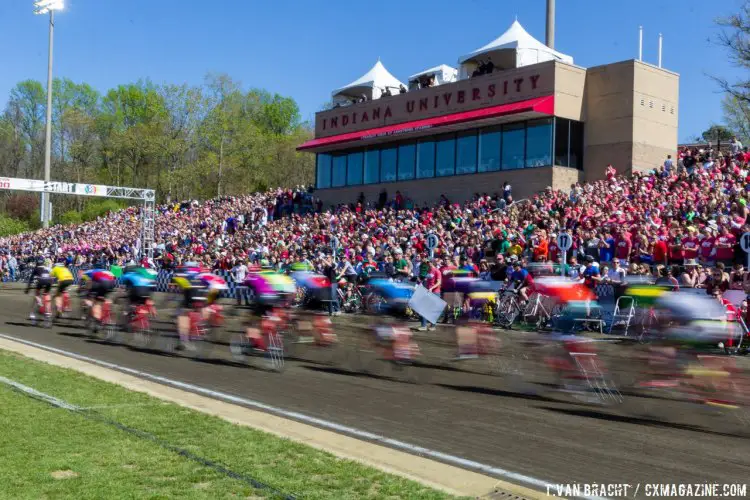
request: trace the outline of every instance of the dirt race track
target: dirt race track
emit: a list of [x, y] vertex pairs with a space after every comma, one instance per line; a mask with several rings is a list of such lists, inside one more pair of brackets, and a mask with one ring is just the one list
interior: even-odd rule
[[[196, 359], [185, 353], [165, 354], [102, 341], [89, 337], [80, 320], [65, 320], [49, 329], [31, 326], [27, 318], [30, 300], [18, 287], [0, 287], [0, 333], [237, 396], [327, 420], [552, 483], [644, 483], [745, 482], [750, 468], [750, 426], [733, 413], [650, 395], [630, 395], [626, 382], [632, 375], [631, 346], [612, 341], [598, 343], [604, 360], [622, 390], [625, 402], [614, 407], [585, 404], [550, 390], [550, 378], [539, 364], [538, 348], [524, 348], [524, 341], [534, 339], [533, 333], [501, 332], [504, 356], [492, 366], [485, 360], [454, 362], [455, 348], [452, 331], [446, 327], [417, 336], [422, 354], [419, 366], [400, 371], [366, 353], [355, 354], [363, 336], [358, 329], [372, 319], [341, 316], [333, 319], [341, 344], [331, 352], [304, 345], [296, 348], [283, 373], [268, 372], [260, 365], [243, 366], [233, 361], [228, 348], [230, 332], [240, 330], [237, 319], [230, 320], [225, 332], [214, 341], [207, 359]], [[166, 317], [155, 324], [158, 329], [172, 330]]]

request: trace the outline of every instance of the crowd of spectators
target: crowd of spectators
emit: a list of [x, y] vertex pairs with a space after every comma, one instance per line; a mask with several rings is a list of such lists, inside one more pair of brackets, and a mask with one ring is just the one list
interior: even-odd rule
[[[603, 180], [570, 186], [568, 190], [547, 189], [522, 202], [513, 202], [512, 189], [507, 183], [494, 193], [475, 194], [469, 201], [457, 204], [443, 196], [432, 206], [417, 207], [398, 191], [392, 199], [385, 192], [376, 200], [365, 200], [363, 195], [353, 203], [324, 211], [310, 188], [276, 189], [263, 193], [159, 206], [156, 218], [155, 265], [170, 268], [186, 261], [199, 261], [214, 269], [234, 270], [260, 263], [282, 269], [302, 261], [321, 271], [330, 266], [331, 255], [341, 268], [364, 274], [376, 271], [400, 278], [432, 274], [431, 269], [462, 269], [488, 279], [501, 280], [507, 275], [507, 264], [517, 261], [528, 267], [547, 268], [574, 276], [580, 275], [593, 285], [603, 281], [620, 282], [633, 275], [649, 275], [680, 287], [749, 288], [746, 257], [739, 244], [740, 236], [747, 231], [750, 194], [750, 153], [735, 140], [727, 154], [710, 148], [682, 150], [654, 170], [621, 177], [610, 165]], [[138, 208], [128, 208], [80, 225], [60, 226], [0, 240], [2, 272], [16, 274], [24, 259], [46, 252], [58, 255], [74, 265], [123, 263], [137, 258], [141, 246]], [[573, 246], [565, 263], [555, 238], [562, 230], [572, 235]], [[431, 232], [439, 238], [431, 261], [426, 239]]]

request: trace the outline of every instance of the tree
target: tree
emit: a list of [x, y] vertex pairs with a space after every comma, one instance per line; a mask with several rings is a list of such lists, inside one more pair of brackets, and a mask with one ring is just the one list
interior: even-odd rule
[[703, 132], [701, 136], [704, 141], [708, 142], [712, 142], [715, 144], [718, 142], [725, 142], [731, 140], [734, 135], [732, 131], [727, 128], [726, 126], [713, 124], [710, 128]]
[[20, 144], [25, 152], [24, 160], [19, 166], [17, 175], [32, 177], [41, 177], [43, 165], [45, 115], [46, 111], [46, 93], [40, 82], [32, 80], [27, 80], [19, 83], [11, 90], [8, 108], [9, 116], [18, 132]]
[[202, 131], [206, 134], [207, 141], [205, 143], [212, 152], [217, 155], [218, 169], [216, 195], [222, 196], [222, 184], [225, 165], [225, 150], [228, 142], [238, 126], [237, 119], [241, 110], [241, 96], [238, 83], [234, 81], [227, 74], [210, 74], [205, 78], [209, 93], [209, 104], [211, 110], [206, 118]]
[[[75, 182], [155, 188], [157, 200], [199, 198], [227, 194], [242, 194], [271, 186], [289, 186], [311, 182], [314, 170], [314, 155], [296, 152], [297, 145], [312, 137], [312, 131], [300, 119], [299, 108], [293, 99], [261, 89], [243, 90], [240, 84], [227, 75], [209, 75], [202, 86], [165, 84], [159, 85], [144, 81], [119, 85], [101, 94], [85, 83], [63, 78], [53, 80], [52, 127], [52, 158], [56, 180]], [[27, 80], [15, 85], [5, 108], [0, 113], [0, 176], [41, 178], [43, 161], [46, 96], [42, 82]], [[56, 217], [70, 223], [87, 218], [99, 209], [95, 199], [53, 195]], [[23, 208], [9, 193], [0, 196], [0, 213], [14, 213], [12, 220], [27, 219], [31, 228], [38, 224], [38, 197], [29, 198]]]
[[744, 144], [750, 143], [750, 103], [742, 100], [728, 93], [722, 101], [722, 107], [725, 121], [727, 125], [741, 141]]
[[[730, 59], [736, 66], [746, 69], [750, 69], [750, 2], [746, 1], [738, 13], [718, 20], [718, 24], [725, 29], [718, 35], [718, 42], [728, 50]], [[750, 102], [750, 80], [743, 80], [731, 82], [721, 77], [714, 77], [722, 90], [742, 102]]]

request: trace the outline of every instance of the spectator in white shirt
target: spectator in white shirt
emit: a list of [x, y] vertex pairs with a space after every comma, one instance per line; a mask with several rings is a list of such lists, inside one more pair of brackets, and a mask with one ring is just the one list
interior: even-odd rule
[[237, 305], [241, 304], [242, 298], [244, 297], [246, 306], [249, 305], [249, 302], [246, 288], [239, 286], [245, 281], [248, 271], [248, 269], [244, 262], [245, 261], [240, 260], [234, 267], [231, 271], [234, 281], [237, 286], [236, 291], [236, 295]]
[[738, 137], [733, 137], [730, 144], [731, 150], [732, 155], [735, 156], [742, 151], [743, 147], [742, 143], [736, 138]]

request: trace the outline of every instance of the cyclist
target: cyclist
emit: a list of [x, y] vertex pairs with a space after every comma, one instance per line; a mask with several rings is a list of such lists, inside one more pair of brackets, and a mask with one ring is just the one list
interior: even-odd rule
[[86, 295], [84, 301], [89, 311], [89, 313], [96, 321], [101, 321], [102, 317], [102, 305], [108, 302], [107, 295], [115, 288], [116, 282], [115, 276], [109, 271], [104, 269], [97, 268], [86, 271], [82, 277], [85, 284]]
[[181, 305], [181, 309], [177, 312], [177, 327], [179, 336], [183, 347], [189, 350], [194, 350], [194, 346], [189, 342], [189, 337], [196, 322], [202, 321], [204, 313], [204, 307], [208, 304], [209, 298], [213, 291], [210, 282], [206, 279], [204, 275], [209, 273], [201, 273], [199, 267], [195, 266], [186, 269], [178, 275], [174, 276], [173, 280], [180, 288], [183, 295], [183, 301]]
[[69, 269], [65, 265], [65, 259], [60, 259], [55, 265], [51, 272], [51, 276], [57, 281], [57, 286], [54, 298], [54, 303], [57, 317], [60, 317], [63, 310], [70, 306], [64, 298], [67, 288], [73, 284], [74, 280], [73, 276]]
[[533, 279], [531, 275], [524, 267], [520, 260], [516, 260], [513, 264], [513, 271], [510, 276], [509, 280], [511, 284], [515, 286], [516, 291], [522, 299], [521, 308], [529, 300], [529, 292], [533, 284]]
[[153, 272], [141, 266], [126, 266], [122, 275], [121, 282], [126, 288], [126, 294], [129, 305], [126, 315], [128, 315], [140, 305], [145, 305], [149, 307], [149, 311], [154, 315], [153, 305], [150, 299], [153, 293], [155, 286], [155, 277]]
[[53, 281], [50, 268], [46, 265], [44, 256], [39, 256], [36, 261], [36, 265], [29, 278], [25, 292], [27, 295], [31, 288], [32, 284], [36, 283], [36, 292], [29, 317], [30, 321], [35, 321], [35, 310], [41, 310], [42, 302], [42, 295], [49, 295]]

